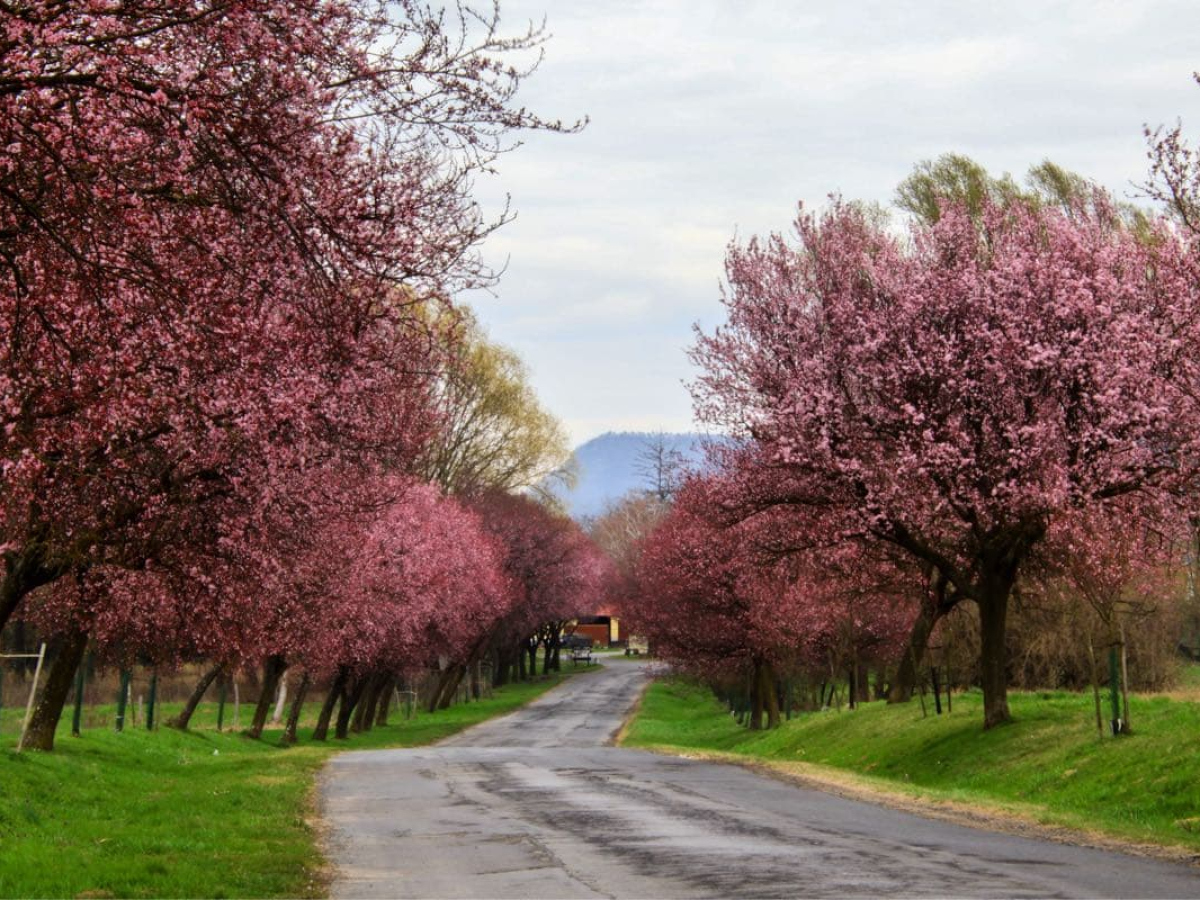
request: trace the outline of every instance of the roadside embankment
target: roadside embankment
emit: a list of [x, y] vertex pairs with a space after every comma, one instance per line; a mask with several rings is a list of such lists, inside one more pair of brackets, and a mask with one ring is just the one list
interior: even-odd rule
[[1074, 842], [1111, 846], [1177, 858], [1200, 858], [1200, 704], [1166, 697], [1131, 697], [1132, 735], [1116, 739], [1098, 737], [1091, 696], [1057, 692], [1011, 694], [1014, 724], [983, 732], [981, 698], [974, 692], [953, 697], [953, 713], [923, 716], [918, 701], [892, 707], [880, 702], [861, 704], [859, 709], [799, 714], [776, 730], [753, 732], [738, 725], [707, 688], [671, 677], [652, 684], [623, 736], [623, 745], [748, 764], [825, 789], [958, 821]]

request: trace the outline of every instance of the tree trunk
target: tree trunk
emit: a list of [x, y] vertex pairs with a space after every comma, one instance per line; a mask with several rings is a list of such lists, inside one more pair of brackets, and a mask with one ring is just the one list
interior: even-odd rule
[[470, 692], [473, 700], [477, 701], [481, 699], [482, 691], [482, 670], [481, 659], [477, 658], [470, 664]]
[[297, 734], [298, 722], [301, 715], [304, 701], [311, 683], [310, 674], [305, 670], [294, 697], [280, 742], [281, 746], [288, 746], [297, 743]]
[[27, 544], [20, 553], [7, 557], [7, 564], [3, 577], [0, 581], [0, 631], [1, 633], [20, 605], [24, 597], [39, 587], [50, 583], [65, 575], [68, 569], [62, 566], [46, 564], [45, 544], [38, 539]]
[[374, 675], [363, 676], [363, 688], [353, 712], [351, 719], [350, 729], [351, 733], [362, 733], [365, 728], [365, 717], [368, 710], [373, 689]]
[[440, 702], [446, 686], [453, 675], [455, 667], [451, 666], [438, 674], [435, 684], [427, 701], [427, 711], [431, 713], [436, 712], [440, 708]]
[[344, 686], [336, 721], [335, 738], [348, 739], [352, 713], [362, 697], [367, 685], [367, 678], [359, 677], [354, 680], [353, 686]]
[[929, 602], [921, 603], [920, 610], [911, 630], [907, 647], [899, 662], [896, 677], [890, 687], [887, 700], [889, 704], [902, 703], [910, 701], [916, 688], [919, 675], [919, 666], [925, 655], [929, 637], [938, 621], [948, 612]]
[[984, 730], [1011, 722], [1011, 716], [1007, 701], [1007, 681], [1006, 622], [1009, 597], [1012, 581], [1004, 578], [987, 578], [980, 587], [978, 605], [979, 609], [981, 646], [980, 657], [980, 674], [984, 705]]
[[87, 633], [78, 629], [65, 633], [58, 641], [57, 654], [50, 668], [41, 697], [36, 706], [21, 746], [22, 750], [28, 749], [49, 751], [53, 749], [56, 729], [74, 680], [75, 674], [84, 657], [88, 639]]
[[380, 698], [385, 688], [390, 682], [390, 674], [383, 672], [374, 674], [365, 699], [362, 719], [356, 718], [356, 732], [369, 731], [374, 727]]
[[319, 715], [312, 737], [316, 741], [326, 741], [328, 730], [334, 708], [341, 695], [348, 673], [346, 666], [339, 666], [336, 678], [331, 685]]
[[273, 725], [278, 724], [282, 721], [283, 711], [286, 705], [288, 688], [288, 681], [286, 673], [281, 675], [276, 693], [276, 698], [274, 708], [270, 720]]
[[764, 703], [764, 696], [761, 677], [763, 666], [759, 660], [755, 660], [751, 678], [751, 713], [749, 726], [751, 730], [762, 730]]
[[397, 680], [396, 675], [388, 674], [378, 695], [377, 709], [375, 721], [375, 726], [387, 726], [391, 701]]
[[466, 672], [466, 667], [460, 664], [451, 669], [451, 676], [443, 688], [442, 693], [437, 706], [438, 709], [447, 709], [453, 701], [457, 690]]
[[763, 700], [763, 704], [767, 717], [766, 728], [772, 729], [780, 726], [780, 707], [775, 683], [774, 670], [770, 662], [763, 662], [759, 671], [759, 692]]
[[271, 655], [264, 665], [264, 673], [258, 701], [250, 728], [246, 732], [247, 736], [256, 739], [260, 738], [268, 717], [280, 679], [287, 666], [285, 659], [279, 655]]
[[202, 675], [180, 713], [166, 724], [180, 730], [187, 730], [192, 716], [196, 710], [204, 695], [212, 683], [225, 672], [225, 664], [221, 663], [212, 667]]

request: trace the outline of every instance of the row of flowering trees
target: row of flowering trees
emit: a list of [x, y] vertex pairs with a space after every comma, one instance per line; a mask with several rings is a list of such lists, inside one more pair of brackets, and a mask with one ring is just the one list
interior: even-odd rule
[[[445, 429], [444, 389], [457, 358], [437, 307], [456, 290], [492, 281], [476, 250], [498, 222], [485, 220], [470, 197], [470, 180], [524, 129], [568, 130], [514, 105], [522, 73], [507, 58], [542, 42], [537, 30], [509, 39], [498, 34], [498, 13], [449, 15], [406, 0], [201, 0], [189, 3], [33, 0], [0, 8], [0, 626], [20, 614], [54, 637], [54, 662], [27, 743], [49, 749], [71, 678], [90, 642], [114, 661], [136, 657], [164, 662], [201, 657], [225, 667], [265, 660], [268, 685], [291, 665], [314, 677], [332, 672], [344, 716], [404, 667], [461, 665], [486, 650], [502, 621], [566, 617], [591, 584], [585, 573], [552, 599], [532, 596], [516, 570], [503, 500], [450, 498], [423, 483], [421, 463]], [[553, 534], [574, 534], [568, 524], [529, 504], [523, 515]], [[589, 574], [595, 565], [585, 548], [575, 545], [560, 564]]]
[[1006, 623], [1013, 591], [1069, 579], [1081, 596], [1102, 595], [1110, 605], [1179, 555], [1195, 513], [1196, 478], [1200, 471], [1200, 248], [1184, 214], [1194, 212], [1195, 165], [1174, 132], [1154, 144], [1162, 190], [1182, 214], [1175, 218], [1128, 217], [1103, 191], [1082, 185], [1051, 203], [1044, 196], [936, 197], [935, 211], [898, 232], [874, 210], [837, 199], [822, 213], [800, 212], [795, 243], [777, 235], [729, 248], [725, 325], [699, 337], [692, 356], [702, 372], [693, 389], [699, 418], [732, 434], [736, 450], [720, 454], [715, 473], [694, 479], [642, 548], [633, 617], [670, 657], [705, 669], [708, 658], [746, 657], [757, 670], [786, 656], [803, 656], [840, 626], [887, 649], [895, 696], [902, 700], [932, 627], [960, 603], [975, 606], [979, 621], [977, 678], [983, 692], [985, 728], [1008, 721]]

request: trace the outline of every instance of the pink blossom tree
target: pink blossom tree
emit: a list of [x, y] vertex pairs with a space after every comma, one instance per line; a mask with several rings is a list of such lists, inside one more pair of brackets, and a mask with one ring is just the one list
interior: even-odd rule
[[1186, 251], [1167, 229], [1156, 227], [1150, 241], [1119, 227], [1103, 194], [1085, 208], [1066, 211], [1022, 205], [986, 206], [976, 219], [950, 206], [934, 225], [914, 225], [908, 236], [897, 236], [852, 204], [836, 202], [821, 217], [803, 213], [797, 221], [798, 247], [777, 236], [729, 249], [726, 325], [699, 339], [693, 356], [705, 371], [694, 387], [699, 415], [760, 443], [769, 464], [789, 474], [789, 488], [773, 502], [835, 511], [848, 536], [890, 544], [938, 574], [956, 600], [974, 600], [980, 611], [985, 728], [1008, 721], [1004, 637], [1009, 594], [1034, 550], [1058, 517], [1134, 491], [1156, 491], [1193, 474], [1196, 405], [1190, 358], [1195, 356], [1196, 283], [1187, 277]]
[[[544, 647], [544, 666], [547, 671], [556, 667], [561, 633], [571, 619], [594, 610], [602, 600], [601, 589], [605, 574], [605, 560], [599, 550], [576, 523], [527, 496], [496, 492], [487, 493], [473, 501], [486, 527], [501, 549], [506, 582], [514, 597], [509, 615], [497, 622], [489, 648], [495, 659], [495, 670], [504, 680], [516, 662], [519, 671], [534, 674], [538, 645]], [[528, 669], [521, 654], [528, 654]]]
[[775, 685], [781, 673], [805, 671], [826, 682], [849, 670], [853, 692], [868, 661], [890, 664], [911, 616], [911, 604], [905, 601], [911, 585], [887, 559], [869, 556], [859, 544], [796, 540], [803, 526], [794, 512], [774, 505], [751, 513], [746, 471], [733, 470], [688, 480], [658, 527], [641, 543], [632, 590], [626, 589], [621, 609], [628, 625], [649, 640], [657, 655], [681, 670], [708, 679], [722, 673], [746, 680], [750, 686], [752, 729], [779, 724], [779, 704]]
[[[497, 17], [447, 19], [417, 3], [378, 4], [356, 0], [231, 3], [215, 0], [179, 8], [150, 2], [71, 4], [38, 1], [0, 10], [0, 423], [0, 627], [36, 588], [96, 567], [140, 568], [182, 550], [215, 552], [289, 476], [329, 462], [404, 470], [430, 431], [429, 380], [436, 363], [414, 304], [492, 279], [475, 248], [498, 223], [483, 221], [470, 196], [470, 175], [509, 147], [509, 134], [523, 128], [561, 129], [515, 106], [513, 99], [523, 76], [505, 57], [541, 42], [536, 30], [509, 40], [497, 33]], [[76, 665], [87, 637], [78, 628], [63, 635], [58, 667]]]

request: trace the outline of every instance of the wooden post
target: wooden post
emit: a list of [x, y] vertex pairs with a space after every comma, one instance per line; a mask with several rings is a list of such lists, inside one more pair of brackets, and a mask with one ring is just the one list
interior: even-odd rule
[[115, 731], [119, 732], [123, 731], [130, 686], [130, 672], [126, 669], [121, 669], [120, 673], [119, 690], [117, 701], [117, 712], [115, 720]]
[[23, 721], [20, 738], [18, 744], [17, 751], [19, 753], [24, 743], [26, 731], [32, 716], [34, 701], [42, 667], [43, 665], [46, 645], [43, 641], [40, 646], [38, 654], [34, 677], [27, 704], [27, 708]]
[[76, 673], [74, 707], [72, 725], [72, 735], [76, 737], [81, 736], [81, 723], [86, 674], [88, 665], [88, 656], [81, 661]]
[[1118, 619], [1121, 645], [1120, 650], [1122, 701], [1124, 716], [1122, 733], [1131, 733], [1131, 726], [1128, 693], [1127, 648], [1123, 620]]
[[1115, 643], [1109, 646], [1109, 669], [1111, 712], [1111, 727], [1113, 735], [1119, 735], [1123, 729], [1123, 723], [1121, 719], [1121, 709], [1119, 685], [1119, 663], [1117, 647]]
[[145, 726], [148, 731], [153, 731], [155, 722], [155, 711], [157, 696], [158, 675], [155, 671], [151, 676], [149, 691], [148, 703]]
[[1097, 662], [1090, 627], [1087, 633], [1087, 646], [1089, 657], [1089, 671], [1091, 684], [1093, 691], [1095, 718], [1098, 735], [1102, 740], [1104, 736], [1102, 712], [1102, 703]]
[[925, 701], [925, 695], [924, 680], [921, 676], [917, 657], [915, 651], [910, 644], [910, 658], [912, 659], [914, 675], [917, 683], [918, 691], [923, 718], [927, 717], [927, 711]]

